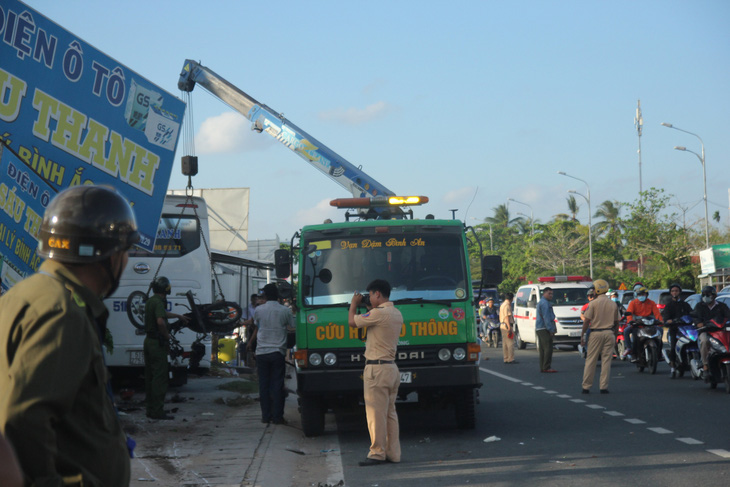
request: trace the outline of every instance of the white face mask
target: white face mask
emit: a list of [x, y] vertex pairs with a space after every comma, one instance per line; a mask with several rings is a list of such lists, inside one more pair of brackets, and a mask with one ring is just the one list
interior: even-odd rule
[[638, 300], [641, 302], [646, 302], [644, 301], [648, 298], [647, 297], [643, 295], [639, 295], [641, 296], [638, 296]]
[[702, 296], [702, 301], [706, 304], [707, 304], [711, 303], [713, 299], [712, 296]]

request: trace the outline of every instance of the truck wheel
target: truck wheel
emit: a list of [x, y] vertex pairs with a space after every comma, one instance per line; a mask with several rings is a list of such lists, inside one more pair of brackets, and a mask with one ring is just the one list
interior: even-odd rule
[[302, 427], [305, 436], [308, 437], [320, 436], [324, 430], [325, 416], [325, 409], [322, 399], [318, 397], [305, 397], [299, 398]]
[[455, 414], [457, 426], [460, 429], [474, 429], [476, 421], [475, 408], [475, 390], [471, 388], [458, 390], [455, 394]]
[[523, 350], [525, 349], [527, 344], [523, 341], [521, 339], [520, 332], [519, 334], [519, 330], [515, 325], [514, 338], [515, 344], [518, 349]]

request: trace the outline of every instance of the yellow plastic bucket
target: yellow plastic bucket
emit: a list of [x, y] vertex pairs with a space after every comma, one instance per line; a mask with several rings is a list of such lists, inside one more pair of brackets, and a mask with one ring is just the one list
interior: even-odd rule
[[236, 358], [236, 340], [234, 339], [222, 338], [218, 340], [218, 360], [221, 362], [225, 362], [232, 363]]

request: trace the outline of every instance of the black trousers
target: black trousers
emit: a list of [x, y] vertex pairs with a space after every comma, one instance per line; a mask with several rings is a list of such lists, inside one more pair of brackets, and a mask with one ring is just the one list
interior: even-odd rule
[[285, 356], [278, 352], [274, 352], [261, 355], [256, 355], [256, 359], [259, 382], [260, 402], [263, 421], [279, 421], [283, 419], [284, 403]]

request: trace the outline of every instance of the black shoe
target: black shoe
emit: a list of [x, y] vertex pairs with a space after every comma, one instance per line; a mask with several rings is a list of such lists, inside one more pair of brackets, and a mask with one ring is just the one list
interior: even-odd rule
[[174, 416], [164, 414], [160, 416], [155, 416], [147, 415], [148, 418], [156, 420], [174, 420]]
[[591, 392], [587, 389], [582, 389], [582, 394], [588, 394]]
[[609, 390], [607, 389], [601, 389], [600, 392], [600, 394], [609, 394]]
[[272, 421], [273, 424], [280, 425], [288, 425], [288, 422], [283, 418], [279, 418], [281, 419], [276, 419]]
[[366, 460], [358, 462], [359, 467], [360, 466], [366, 466], [381, 465], [387, 463], [387, 460], [381, 460], [369, 458], [366, 458]]

